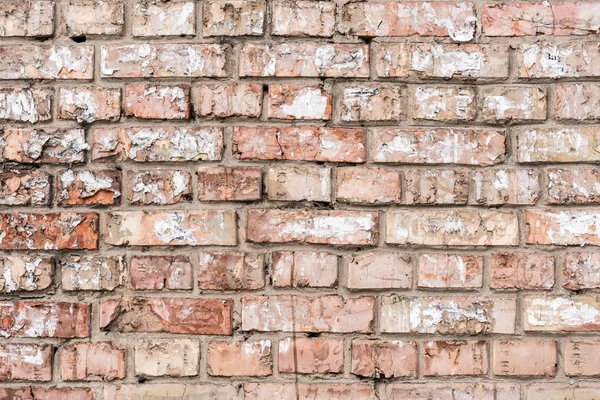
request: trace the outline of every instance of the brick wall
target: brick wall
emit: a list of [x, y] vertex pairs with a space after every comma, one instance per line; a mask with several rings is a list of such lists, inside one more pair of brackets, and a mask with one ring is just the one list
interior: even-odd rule
[[0, 400], [195, 400], [364, 400], [599, 400], [600, 396], [600, 207], [600, 49], [600, 2], [395, 2], [188, 0], [2, 0], [0, 8]]

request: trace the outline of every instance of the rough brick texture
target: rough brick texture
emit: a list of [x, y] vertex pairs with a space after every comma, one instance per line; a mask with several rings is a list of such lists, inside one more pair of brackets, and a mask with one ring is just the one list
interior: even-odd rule
[[0, 0], [0, 400], [600, 400], [600, 98], [600, 1], [436, 0]]

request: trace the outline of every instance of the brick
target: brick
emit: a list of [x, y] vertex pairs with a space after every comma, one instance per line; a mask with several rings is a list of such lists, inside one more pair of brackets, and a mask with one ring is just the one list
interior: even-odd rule
[[215, 84], [203, 84], [194, 87], [193, 92], [194, 101], [193, 104], [196, 115], [200, 117], [210, 117], [223, 118], [235, 116], [256, 118], [260, 116], [262, 111], [262, 106], [263, 88], [261, 84], [255, 83], [219, 83]]
[[0, 301], [0, 336], [5, 338], [16, 337], [41, 338], [83, 338], [89, 336], [90, 324], [90, 306], [85, 303], [26, 301]]
[[12, 129], [6, 128], [0, 135], [0, 161], [8, 162], [9, 161], [30, 164], [65, 164], [82, 163], [85, 159], [85, 151], [90, 148], [85, 141], [84, 129], [45, 129], [41, 130], [33, 129]]
[[570, 167], [568, 168], [551, 168], [547, 169], [548, 185], [548, 202], [558, 204], [577, 204], [596, 203], [600, 202], [600, 169], [592, 167]]
[[523, 375], [530, 376], [534, 375], [539, 376], [555, 376], [557, 371], [557, 345], [556, 341], [552, 341], [532, 339], [524, 339], [522, 340], [495, 340], [493, 343], [493, 371], [495, 375], [508, 376], [514, 376]]
[[485, 382], [457, 383], [449, 382], [437, 383], [430, 382], [426, 383], [389, 383], [381, 386], [379, 399], [383, 400], [406, 399], [435, 399], [494, 400], [514, 400], [520, 398], [519, 384], [499, 382]]
[[0, 172], [0, 205], [7, 206], [22, 206], [49, 205], [51, 197], [50, 188], [51, 190], [51, 180], [50, 176], [47, 172], [36, 170], [10, 170], [5, 172]]
[[329, 37], [333, 36], [335, 29], [335, 22], [336, 4], [326, 1], [287, 1], [272, 3], [272, 18], [273, 24], [271, 34], [278, 36], [312, 36]]
[[213, 252], [209, 253], [199, 253], [198, 283], [201, 290], [251, 290], [260, 289], [265, 286], [265, 282], [263, 256], [258, 254], [252, 254], [240, 252]]
[[339, 89], [340, 94], [337, 99], [336, 112], [340, 120], [345, 122], [362, 121], [396, 121], [403, 118], [405, 111], [405, 91], [402, 86], [381, 84], [354, 84], [352, 85], [345, 85]]
[[525, 223], [529, 228], [527, 233], [526, 244], [567, 245], [586, 245], [584, 244], [596, 245], [600, 244], [600, 235], [598, 231], [600, 228], [597, 224], [596, 219], [597, 212], [591, 211], [566, 209], [568, 210], [559, 210], [546, 209], [542, 210], [525, 210]]
[[230, 384], [220, 384], [204, 383], [200, 384], [180, 383], [162, 383], [160, 384], [147, 384], [141, 385], [131, 384], [114, 386], [104, 385], [104, 396], [106, 399], [127, 400], [131, 400], [149, 398], [153, 396], [158, 396], [158, 398], [166, 398], [175, 396], [183, 400], [201, 399], [204, 398], [210, 399], [237, 400], [243, 400], [238, 394], [238, 386]]
[[265, 2], [261, 1], [254, 1], [228, 0], [226, 1], [207, 1], [204, 5], [204, 18], [203, 33], [205, 37], [216, 36], [259, 36], [263, 34], [265, 14]]
[[52, 346], [46, 345], [10, 344], [0, 345], [0, 381], [16, 381], [20, 380], [37, 381], [50, 381], [52, 378]]
[[326, 338], [286, 337], [279, 341], [279, 349], [278, 353], [279, 359], [279, 373], [292, 373], [309, 374], [342, 373], [344, 368], [344, 345], [342, 339], [330, 338]]
[[262, 192], [262, 173], [260, 168], [234, 167], [226, 167], [217, 166], [213, 167], [204, 167], [198, 169], [198, 198], [202, 201], [247, 201], [260, 200]]
[[487, 345], [485, 341], [428, 341], [423, 344], [424, 349], [423, 366], [423, 372], [424, 376], [436, 376], [485, 375], [488, 371], [488, 366]]
[[192, 199], [192, 178], [190, 173], [182, 170], [164, 170], [154, 169], [154, 170], [134, 172], [129, 170], [126, 175], [128, 184], [129, 192], [127, 196], [128, 200], [131, 204], [142, 204], [146, 205], [155, 204], [162, 205], [173, 204]]
[[260, 340], [252, 342], [233, 342], [213, 341], [208, 344], [208, 373], [212, 376], [266, 376], [271, 375], [273, 371], [271, 349], [271, 340]]
[[247, 241], [258, 243], [304, 243], [350, 245], [376, 245], [378, 240], [378, 214], [373, 212], [347, 211], [280, 210], [274, 209], [249, 209], [247, 213]]
[[257, 382], [252, 382], [243, 384], [244, 400], [256, 400], [274, 398], [281, 400], [287, 400], [308, 399], [312, 398], [320, 400], [377, 400], [373, 385], [364, 383], [279, 383]]
[[336, 255], [324, 252], [316, 252], [284, 251], [282, 252], [274, 252], [272, 256], [271, 275], [273, 287], [278, 288], [290, 287], [294, 288], [315, 287], [335, 287], [338, 279], [338, 258]]
[[600, 111], [597, 110], [600, 105], [600, 84], [590, 83], [584, 84], [561, 84], [554, 87], [554, 95], [553, 110], [556, 118], [560, 120], [600, 120]]
[[483, 279], [484, 257], [473, 255], [431, 253], [427, 254], [421, 254], [418, 259], [418, 278], [417, 285], [421, 288], [438, 288], [477, 289], [482, 287]]
[[61, 212], [59, 213], [6, 213], [0, 214], [0, 235], [2, 239], [0, 243], [0, 250], [37, 250], [96, 249], [98, 240], [98, 213], [81, 213]]
[[594, 77], [600, 75], [600, 54], [597, 42], [566, 42], [558, 43], [543, 41], [535, 43], [523, 44], [517, 47], [517, 65], [519, 78], [575, 78]]
[[236, 230], [236, 216], [234, 211], [200, 210], [185, 212], [154, 212], [134, 211], [112, 212], [106, 216], [105, 234], [104, 243], [119, 246], [161, 246], [188, 245], [192, 246], [203, 245], [214, 245], [231, 246], [237, 243]]
[[593, 289], [600, 288], [600, 253], [592, 252], [570, 252], [565, 254], [563, 263], [562, 276], [562, 284], [564, 288], [571, 290]]
[[33, 123], [52, 120], [51, 106], [52, 100], [52, 95], [50, 91], [45, 89], [17, 88], [0, 88], [0, 121], [7, 122], [26, 122]]
[[240, 49], [239, 70], [239, 76], [314, 77], [346, 77], [365, 78], [369, 76], [369, 51], [367, 45], [355, 44], [335, 44], [331, 43], [323, 44], [308, 42], [289, 43], [278, 44], [263, 44], [247, 43]]
[[105, 290], [110, 291], [121, 285], [123, 280], [124, 264], [122, 258], [118, 256], [72, 255], [61, 259], [59, 263], [61, 270], [61, 286], [64, 291], [98, 290]]
[[53, 258], [49, 256], [31, 255], [13, 256], [8, 255], [0, 257], [0, 293], [11, 293], [17, 291], [34, 291], [46, 289], [52, 285], [53, 267]]
[[547, 296], [543, 297], [533, 296], [524, 296], [522, 300], [522, 312], [523, 330], [528, 331], [563, 332], [591, 332], [600, 330], [600, 303], [597, 296], [579, 295], [574, 296]]
[[539, 175], [536, 170], [528, 169], [505, 169], [491, 170], [486, 170], [476, 171], [472, 177], [472, 181], [475, 188], [475, 193], [474, 202], [483, 205], [532, 205], [536, 203], [540, 195], [540, 186]]
[[348, 265], [348, 276], [347, 287], [352, 290], [377, 289], [410, 289], [412, 286], [412, 266], [411, 257], [405, 254], [388, 252], [363, 252], [353, 256]]
[[272, 167], [268, 169], [267, 184], [267, 195], [269, 200], [282, 201], [306, 201], [331, 202], [331, 168], [316, 166], [286, 166], [284, 167]]
[[509, 253], [492, 253], [490, 260], [491, 275], [490, 288], [500, 290], [523, 289], [552, 290], [555, 280], [554, 275], [555, 257], [539, 252], [511, 252]]
[[374, 300], [370, 297], [364, 297], [350, 298], [345, 300], [339, 296], [330, 295], [318, 297], [292, 296], [276, 296], [242, 297], [242, 305], [241, 330], [246, 331], [322, 332], [341, 333], [349, 333], [354, 332], [371, 333], [374, 315]]
[[221, 128], [199, 127], [148, 127], [144, 128], [100, 128], [91, 130], [92, 142], [92, 161], [108, 158], [115, 158], [120, 161], [128, 159], [139, 162], [175, 162], [204, 160], [217, 161], [221, 159], [223, 148], [223, 132]]
[[468, 199], [469, 185], [468, 171], [463, 169], [420, 169], [418, 170], [408, 170], [404, 172], [405, 192], [405, 203], [410, 204], [466, 204]]
[[116, 0], [70, 0], [63, 6], [62, 13], [65, 33], [70, 36], [97, 35], [119, 35], [123, 33], [124, 21], [124, 6], [122, 1]]
[[477, 246], [514, 246], [519, 244], [519, 231], [517, 214], [513, 212], [494, 211], [490, 210], [478, 211], [463, 210], [459, 211], [446, 210], [436, 211], [404, 210], [402, 211], [388, 211], [387, 216], [387, 228], [386, 243], [428, 245]]
[[484, 121], [492, 123], [497, 122], [505, 122], [510, 120], [519, 122], [526, 121], [546, 120], [547, 112], [546, 102], [547, 94], [545, 89], [540, 87], [505, 87], [497, 86], [495, 87], [484, 87], [479, 90], [479, 95], [482, 102], [482, 117]]
[[174, 290], [184, 290], [193, 288], [192, 267], [189, 256], [132, 256], [129, 263], [129, 284], [132, 289], [139, 290], [161, 290], [165, 289]]
[[233, 127], [233, 153], [241, 159], [276, 160], [280, 159], [287, 160], [319, 161], [330, 162], [347, 162], [360, 163], [365, 162], [366, 155], [365, 148], [365, 131], [361, 129], [331, 128], [325, 127], [289, 127], [273, 128]]
[[573, 339], [571, 340], [565, 340], [563, 353], [564, 371], [566, 376], [597, 376], [600, 372], [600, 364], [598, 356], [600, 353], [600, 341], [594, 340], [589, 340]]
[[287, 119], [330, 120], [332, 111], [331, 96], [322, 88], [318, 86], [276, 85], [270, 85], [268, 92], [268, 118]]
[[54, 27], [54, 1], [20, 1], [7, 1], [0, 4], [0, 37], [16, 37], [20, 36], [27, 37], [44, 37], [53, 35]]
[[498, 298], [430, 297], [403, 297], [393, 295], [389, 296], [382, 296], [379, 311], [381, 332], [388, 333], [418, 333], [468, 335], [498, 333], [514, 334], [516, 319], [516, 298]]
[[416, 342], [392, 340], [391, 341], [379, 340], [368, 340], [354, 339], [351, 346], [352, 360], [352, 373], [362, 377], [389, 378], [410, 377], [414, 378], [417, 377], [418, 352]]
[[557, 383], [549, 382], [540, 383], [527, 385], [524, 392], [527, 400], [559, 400], [563, 399], [572, 400], [594, 400], [594, 398], [600, 390], [600, 384], [593, 382], [577, 382], [573, 383], [563, 382]]
[[342, 16], [342, 24], [337, 30], [352, 35], [371, 37], [386, 36], [397, 36], [401, 37], [417, 35], [422, 36], [450, 37], [453, 41], [464, 42], [472, 40], [476, 36], [477, 19], [474, 5], [466, 2], [369, 2], [367, 3], [349, 3], [344, 6]]
[[58, 119], [76, 120], [80, 123], [90, 123], [96, 121], [119, 121], [121, 112], [121, 93], [120, 89], [101, 88], [93, 88], [60, 88], [58, 92]]
[[135, 374], [138, 376], [170, 376], [175, 377], [196, 376], [199, 370], [200, 350], [200, 345], [197, 340], [185, 339], [146, 339], [135, 342]]
[[92, 389], [88, 388], [73, 388], [63, 387], [59, 388], [55, 387], [46, 388], [30, 386], [25, 387], [20, 387], [0, 388], [0, 398], [12, 399], [35, 400], [93, 400], [93, 396]]
[[125, 350], [116, 346], [112, 343], [108, 342], [99, 342], [97, 343], [77, 343], [64, 346], [61, 351], [61, 373], [62, 379], [67, 381], [78, 380], [100, 380], [104, 381], [108, 380], [121, 379], [125, 377]]
[[85, 79], [90, 81], [93, 77], [93, 68], [94, 48], [90, 46], [73, 46], [20, 44], [0, 46], [0, 71], [1, 79], [40, 79], [57, 80], [74, 79], [78, 80]]
[[369, 167], [340, 167], [337, 171], [336, 194], [336, 200], [347, 203], [365, 203], [369, 204], [386, 203], [399, 203], [401, 199], [401, 177], [399, 171], [379, 167], [375, 168]]
[[469, 121], [474, 119], [477, 112], [475, 94], [475, 90], [471, 88], [453, 88], [431, 87], [418, 87], [413, 90], [412, 95], [413, 108], [412, 112], [415, 119], [443, 121]]
[[100, 76], [106, 78], [195, 77], [224, 77], [228, 75], [226, 68], [226, 54], [229, 47], [216, 44], [144, 44], [122, 45], [101, 45]]
[[145, 119], [163, 119], [167, 120], [178, 119], [190, 119], [190, 87], [187, 85], [152, 85], [140, 84], [138, 85], [127, 85], [125, 88], [125, 112], [127, 116]]
[[408, 129], [373, 128], [372, 132], [371, 151], [371, 160], [377, 162], [423, 164], [453, 164], [487, 166], [501, 162], [506, 158], [505, 135], [502, 131], [471, 129]]
[[100, 329], [107, 331], [113, 331], [125, 333], [165, 333], [195, 335], [231, 335], [232, 329], [232, 314], [233, 300], [210, 299], [206, 298], [198, 299], [174, 298], [145, 298], [137, 297], [133, 299], [117, 300], [108, 300], [100, 303]]
[[157, 0], [138, 0], [133, 4], [132, 17], [132, 36], [139, 37], [176, 36], [191, 35], [195, 35], [196, 15], [195, 5], [194, 1], [172, 1], [167, 3]]
[[537, 128], [533, 129], [523, 128], [515, 130], [518, 140], [518, 161], [524, 163], [555, 162], [592, 162], [600, 160], [600, 154], [594, 150], [600, 143], [600, 128], [594, 127], [579, 127]]
[[56, 180], [56, 197], [60, 205], [117, 205], [120, 203], [121, 191], [121, 172], [112, 170], [75, 170], [69, 169], [59, 174]]

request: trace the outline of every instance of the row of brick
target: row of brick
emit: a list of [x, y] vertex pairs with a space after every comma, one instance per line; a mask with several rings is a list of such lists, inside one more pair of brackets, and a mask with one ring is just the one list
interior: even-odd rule
[[[363, 252], [355, 253], [346, 261], [334, 253], [302, 251], [279, 251], [268, 254], [236, 252], [199, 252], [194, 256], [183, 255], [173, 256], [130, 256], [127, 261], [123, 256], [71, 255], [58, 258], [36, 255], [9, 255], [0, 257], [0, 293], [28, 292], [44, 290], [53, 286], [55, 264], [60, 269], [56, 272], [62, 291], [111, 291], [122, 286], [135, 290], [193, 290], [196, 286], [201, 290], [259, 290], [269, 286], [275, 288], [334, 288], [344, 286], [351, 290], [410, 289], [416, 284], [416, 289], [457, 289], [476, 290], [484, 287], [484, 275], [490, 275], [489, 287], [493, 290], [552, 290], [555, 286], [555, 265], [558, 257], [538, 252], [495, 252], [489, 255], [454, 253]], [[562, 273], [561, 286], [567, 290], [600, 289], [600, 252], [564, 252], [558, 258]], [[346, 271], [347, 277], [342, 283], [339, 277], [342, 269]], [[487, 258], [490, 267], [485, 267]]]
[[[600, 14], [600, 6], [595, 2], [565, 3], [536, 2], [527, 4], [517, 3], [484, 4], [479, 18], [474, 4], [469, 2], [354, 2], [340, 5], [338, 11], [334, 2], [276, 2], [271, 4], [268, 14], [266, 1], [235, 1], [203, 1], [201, 33], [204, 37], [219, 36], [263, 36], [267, 31], [266, 15], [270, 14], [271, 34], [275, 36], [314, 36], [331, 37], [336, 31], [345, 34], [367, 37], [390, 36], [425, 36], [448, 37], [457, 42], [467, 42], [476, 38], [479, 26], [484, 36], [574, 35], [584, 35], [598, 33], [600, 26], [596, 19], [588, 16]], [[138, 37], [196, 35], [197, 9], [193, 0], [166, 3], [156, 0], [135, 0], [131, 12], [131, 35]], [[99, 0], [84, 2], [72, 0], [61, 5], [60, 33], [70, 36], [95, 35], [121, 35], [125, 33], [124, 2]], [[54, 35], [54, 1], [25, 1], [21, 2], [5, 2], [0, 9], [0, 36], [22, 36], [45, 37]], [[336, 12], [340, 15], [336, 24]]]
[[[425, 79], [444, 78], [491, 80], [503, 80], [509, 77], [510, 46], [495, 44], [469, 44], [465, 45], [418, 43], [379, 43], [367, 44], [308, 42], [285, 43], [246, 43], [235, 48], [219, 44], [184, 44], [162, 43], [158, 44], [100, 45], [97, 54], [93, 45], [49, 45], [27, 44], [0, 46], [0, 79], [91, 80], [94, 76], [94, 54], [100, 58], [99, 76], [103, 78], [166, 78], [213, 77], [220, 78], [232, 76], [233, 60], [239, 58], [237, 73], [243, 77], [315, 77], [368, 78], [371, 71], [375, 77], [404, 79], [415, 78]], [[597, 41], [555, 43], [542, 41], [516, 46], [516, 74], [518, 79], [599, 77], [600, 49]]]

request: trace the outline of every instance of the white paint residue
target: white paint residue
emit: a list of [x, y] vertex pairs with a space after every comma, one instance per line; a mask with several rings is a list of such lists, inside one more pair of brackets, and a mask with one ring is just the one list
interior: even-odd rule
[[300, 90], [296, 96], [295, 96], [291, 105], [286, 104], [282, 104], [281, 107], [286, 116], [290, 116], [297, 119], [323, 119], [327, 117], [326, 112], [328, 101], [327, 96], [323, 95], [320, 89], [309, 88], [305, 88]]
[[179, 243], [184, 243], [190, 245], [196, 245], [197, 243], [193, 230], [188, 228], [184, 228], [182, 225], [185, 219], [183, 214], [171, 213], [166, 215], [166, 219], [159, 219], [155, 221], [154, 228], [154, 232], [157, 238], [166, 244], [170, 244], [173, 240]]

